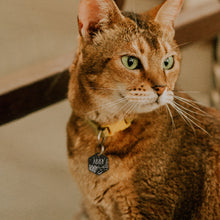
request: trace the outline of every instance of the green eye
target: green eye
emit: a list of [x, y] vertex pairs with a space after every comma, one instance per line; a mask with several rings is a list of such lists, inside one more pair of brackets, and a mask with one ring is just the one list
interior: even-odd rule
[[166, 58], [163, 63], [163, 69], [165, 70], [169, 70], [173, 68], [174, 64], [174, 58], [175, 57], [171, 56], [167, 58]]
[[130, 70], [133, 70], [139, 68], [140, 62], [138, 58], [131, 56], [123, 56], [122, 58], [122, 62], [125, 67]]

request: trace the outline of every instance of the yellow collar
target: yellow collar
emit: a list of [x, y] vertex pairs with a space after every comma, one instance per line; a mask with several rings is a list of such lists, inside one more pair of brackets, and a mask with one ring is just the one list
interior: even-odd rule
[[113, 136], [116, 133], [120, 131], [122, 131], [126, 129], [131, 126], [132, 120], [130, 119], [124, 119], [124, 120], [116, 122], [116, 123], [104, 125], [102, 126], [98, 125], [96, 122], [90, 121], [89, 122], [89, 123], [95, 130], [97, 134], [102, 130], [103, 131], [102, 134], [103, 137]]

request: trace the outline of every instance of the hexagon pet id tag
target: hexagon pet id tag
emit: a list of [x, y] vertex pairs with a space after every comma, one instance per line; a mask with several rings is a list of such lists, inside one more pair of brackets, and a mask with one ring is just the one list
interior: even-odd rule
[[104, 173], [109, 170], [109, 161], [108, 157], [104, 156], [103, 154], [105, 150], [104, 144], [105, 138], [102, 133], [103, 131], [101, 130], [98, 135], [98, 142], [97, 147], [101, 147], [101, 152], [99, 153], [97, 153], [89, 158], [88, 161], [88, 168], [90, 172], [92, 172], [97, 175], [100, 175]]
[[104, 156], [103, 154], [101, 155], [98, 153], [94, 155], [88, 159], [88, 167], [89, 171], [90, 171], [96, 174], [96, 175], [100, 175], [104, 173], [109, 170], [109, 161], [108, 157]]

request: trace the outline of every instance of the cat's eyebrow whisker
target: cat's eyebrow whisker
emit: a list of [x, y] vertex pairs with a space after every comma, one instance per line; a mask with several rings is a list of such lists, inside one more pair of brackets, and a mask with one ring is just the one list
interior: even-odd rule
[[[192, 107], [201, 112], [207, 116], [210, 116], [211, 117], [208, 113], [202, 110], [198, 107], [199, 106], [194, 105], [198, 103], [197, 102], [192, 100], [187, 99], [177, 96], [175, 96], [173, 97], [180, 101]], [[194, 104], [191, 103], [196, 103]]]
[[188, 42], [187, 42], [177, 45], [175, 48], [183, 46], [185, 46], [192, 43], [192, 41]]
[[172, 123], [172, 128], [173, 126], [175, 130], [176, 127], [175, 124], [172, 113], [168, 105], [167, 104], [165, 105], [168, 112], [170, 116]]

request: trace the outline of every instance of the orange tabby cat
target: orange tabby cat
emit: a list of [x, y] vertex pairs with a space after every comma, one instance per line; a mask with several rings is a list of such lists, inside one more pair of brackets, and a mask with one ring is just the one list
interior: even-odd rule
[[162, 4], [146, 13], [140, 14], [125, 12], [120, 12], [113, 0], [81, 0], [78, 19], [79, 27], [79, 44], [77, 56], [71, 68], [71, 76], [68, 95], [73, 111], [67, 127], [68, 137], [68, 148], [70, 169], [84, 197], [84, 211], [88, 219], [96, 220], [145, 219], [178, 219], [216, 219], [220, 219], [220, 113], [216, 110], [198, 105], [188, 96], [174, 92], [175, 84], [179, 74], [181, 57], [180, 52], [174, 38], [174, 22], [181, 8], [183, 0], [167, 0]]

